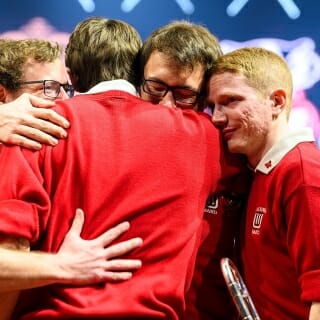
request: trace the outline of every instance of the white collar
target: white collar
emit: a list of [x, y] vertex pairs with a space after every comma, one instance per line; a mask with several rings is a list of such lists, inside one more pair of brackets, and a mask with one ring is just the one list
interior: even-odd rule
[[121, 79], [116, 79], [118, 80], [104, 81], [99, 83], [86, 92], [81, 94], [94, 94], [103, 92], [107, 91], [116, 90], [124, 91], [136, 96], [137, 96], [137, 92], [134, 86], [129, 82], [125, 80]]
[[274, 145], [269, 150], [263, 157], [260, 161], [254, 171], [259, 171], [265, 174], [268, 174], [282, 159], [286, 154], [298, 144], [302, 142], [310, 142], [315, 140], [312, 129], [310, 128], [301, 128], [294, 131], [290, 131], [287, 135]]

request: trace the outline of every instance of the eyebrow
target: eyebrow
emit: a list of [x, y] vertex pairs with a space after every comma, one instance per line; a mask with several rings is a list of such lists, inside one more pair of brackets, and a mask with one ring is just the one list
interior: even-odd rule
[[197, 89], [192, 87], [188, 85], [178, 85], [172, 86], [168, 84], [160, 79], [155, 77], [144, 77], [145, 80], [150, 80], [158, 82], [170, 87], [175, 88], [187, 89], [195, 92], [199, 92], [201, 91], [201, 87], [200, 85], [200, 89]]

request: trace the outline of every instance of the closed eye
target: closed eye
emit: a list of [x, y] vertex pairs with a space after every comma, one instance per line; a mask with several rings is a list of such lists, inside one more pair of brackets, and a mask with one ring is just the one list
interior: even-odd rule
[[225, 96], [220, 96], [218, 100], [217, 98], [216, 104], [217, 106], [226, 107], [232, 107], [234, 103], [236, 103], [242, 100], [243, 100], [243, 98], [239, 96], [235, 95], [223, 95]]

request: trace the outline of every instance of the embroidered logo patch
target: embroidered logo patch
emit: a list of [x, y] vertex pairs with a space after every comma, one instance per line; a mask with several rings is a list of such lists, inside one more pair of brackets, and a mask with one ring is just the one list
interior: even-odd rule
[[218, 214], [219, 200], [217, 196], [213, 194], [207, 198], [206, 204], [204, 212], [206, 213], [213, 214]]
[[266, 213], [266, 208], [262, 207], [257, 207], [255, 211], [255, 215], [254, 215], [252, 227], [253, 227], [252, 232], [252, 234], [260, 234], [260, 230], [262, 223], [264, 214]]

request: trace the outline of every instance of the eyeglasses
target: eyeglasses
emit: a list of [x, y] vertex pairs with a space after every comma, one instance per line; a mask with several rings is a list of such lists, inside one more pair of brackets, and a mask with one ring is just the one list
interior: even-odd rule
[[38, 80], [34, 81], [27, 81], [18, 83], [21, 85], [24, 85], [42, 83], [43, 85], [43, 89], [44, 95], [50, 98], [54, 99], [58, 97], [60, 93], [61, 87], [63, 88], [69, 97], [73, 97], [74, 93], [74, 89], [72, 85], [68, 84], [63, 84], [57, 81], [53, 80]]
[[143, 79], [142, 86], [143, 91], [148, 94], [157, 98], [161, 98], [165, 96], [169, 90], [171, 91], [175, 101], [178, 103], [188, 105], [193, 105], [197, 102], [200, 95], [200, 92], [187, 88], [179, 86], [170, 86], [163, 82], [149, 79]]

